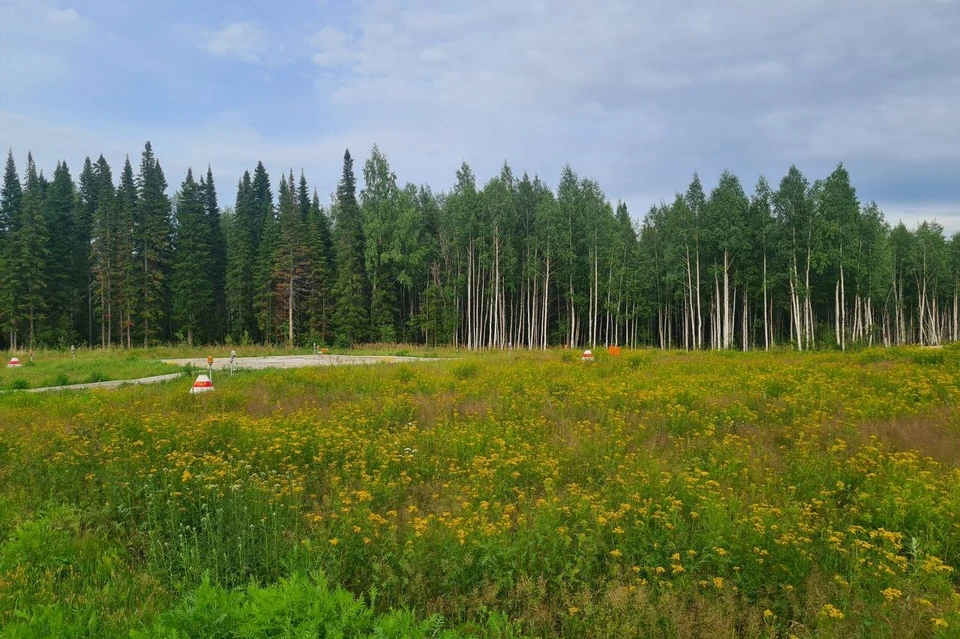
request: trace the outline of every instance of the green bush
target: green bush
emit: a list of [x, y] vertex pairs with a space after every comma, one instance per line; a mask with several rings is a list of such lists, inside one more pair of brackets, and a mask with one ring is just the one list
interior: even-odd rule
[[[337, 637], [345, 639], [367, 637], [378, 637], [399, 639], [428, 638], [452, 639], [468, 636], [508, 638], [519, 636], [504, 617], [492, 614], [478, 634], [466, 635], [448, 626], [443, 616], [435, 615], [421, 622], [410, 611], [396, 610], [383, 615], [377, 615], [373, 608], [341, 588], [331, 588], [321, 573], [310, 576], [295, 574], [270, 586], [249, 585], [245, 588], [229, 591], [213, 585], [207, 580], [188, 594], [171, 610], [158, 616], [149, 627], [131, 633], [132, 639], [171, 639], [177, 637], [201, 637], [209, 639], [249, 639], [273, 637]], [[377, 599], [374, 591], [370, 599]]]
[[96, 383], [100, 382], [109, 381], [108, 376], [99, 370], [94, 370], [85, 378], [84, 383]]

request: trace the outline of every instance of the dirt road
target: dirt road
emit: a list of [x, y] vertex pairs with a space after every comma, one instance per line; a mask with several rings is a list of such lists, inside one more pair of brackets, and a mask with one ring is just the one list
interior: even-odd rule
[[[234, 359], [234, 370], [251, 370], [273, 368], [295, 368], [316, 366], [361, 365], [383, 363], [441, 361], [436, 358], [428, 358], [389, 356], [322, 355], [313, 355], [239, 357]], [[134, 379], [26, 389], [27, 392], [41, 392], [103, 388], [108, 389], [117, 388], [124, 385], [154, 384], [182, 377], [183, 373], [173, 373], [163, 375]], [[191, 365], [200, 372], [205, 371], [208, 365], [206, 358], [161, 359], [165, 363], [182, 366]], [[213, 366], [215, 370], [230, 370], [230, 357], [224, 358], [214, 358]]]

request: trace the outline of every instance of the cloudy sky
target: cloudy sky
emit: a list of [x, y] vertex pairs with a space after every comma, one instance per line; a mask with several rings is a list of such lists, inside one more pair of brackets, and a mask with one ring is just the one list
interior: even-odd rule
[[793, 162], [810, 178], [825, 177], [841, 159], [850, 171], [862, 201], [877, 200], [891, 220], [937, 219], [951, 232], [960, 227], [960, 0], [803, 0], [799, 2], [680, 0], [568, 0], [544, 1], [376, 0], [207, 3], [181, 0], [0, 0], [0, 146], [13, 149], [21, 169], [29, 148], [49, 175], [58, 159], [66, 159], [76, 174], [85, 155], [104, 154], [117, 171], [128, 152], [135, 161], [146, 139], [151, 140], [172, 185], [180, 183], [187, 167], [213, 166], [222, 202], [231, 203], [238, 175], [261, 159], [276, 180], [284, 169], [304, 170], [323, 195], [334, 190], [345, 146], [362, 162], [377, 142], [401, 179], [447, 190], [461, 161], [468, 161], [482, 182], [496, 173], [503, 161], [555, 184], [564, 163], [600, 183], [610, 200], [624, 199], [637, 219], [655, 202], [685, 188], [695, 169], [709, 187], [725, 167], [739, 174], [749, 192], [761, 172], [775, 185]]

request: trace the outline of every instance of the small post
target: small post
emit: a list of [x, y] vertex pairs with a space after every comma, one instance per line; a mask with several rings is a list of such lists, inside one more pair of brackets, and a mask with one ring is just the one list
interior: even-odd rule
[[207, 360], [208, 366], [208, 374], [211, 380], [212, 380], [212, 376], [213, 358], [212, 356], [208, 356]]
[[234, 370], [234, 360], [236, 355], [236, 351], [235, 350], [231, 350], [230, 357], [230, 375], [233, 376]]
[[34, 361], [34, 349], [31, 348], [29, 351], [29, 361], [32, 362]]
[[70, 349], [73, 361], [74, 359], [75, 361], [75, 345], [71, 345], [71, 349]]

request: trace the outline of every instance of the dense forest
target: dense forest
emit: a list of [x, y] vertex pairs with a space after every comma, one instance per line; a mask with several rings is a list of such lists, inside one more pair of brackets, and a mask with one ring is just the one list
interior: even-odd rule
[[948, 239], [937, 223], [890, 227], [875, 203], [861, 204], [844, 165], [812, 183], [794, 166], [774, 187], [761, 175], [749, 196], [738, 177], [726, 171], [708, 192], [695, 174], [686, 191], [652, 207], [641, 222], [634, 221], [623, 203], [611, 204], [597, 183], [564, 166], [555, 191], [538, 177], [516, 176], [508, 165], [482, 187], [466, 163], [448, 192], [400, 182], [376, 146], [363, 166], [359, 193], [351, 155], [346, 151], [338, 188], [325, 208], [303, 173], [284, 172], [276, 189], [262, 162], [239, 180], [234, 208], [220, 208], [211, 168], [198, 178], [189, 170], [171, 198], [160, 162], [147, 142], [136, 170], [128, 157], [117, 179], [105, 158], [85, 161], [76, 182], [63, 161], [48, 180], [28, 155], [22, 179], [11, 150], [7, 158], [0, 199], [0, 345], [9, 349], [79, 345], [133, 347], [167, 342], [206, 343], [269, 342], [344, 346], [362, 342], [451, 344], [466, 348], [638, 345], [694, 349], [845, 348], [858, 344], [936, 344], [957, 339], [960, 286], [960, 233]]

